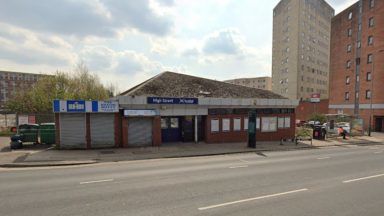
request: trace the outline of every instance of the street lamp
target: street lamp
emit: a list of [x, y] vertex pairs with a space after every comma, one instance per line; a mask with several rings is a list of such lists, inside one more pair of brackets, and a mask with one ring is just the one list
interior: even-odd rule
[[370, 104], [370, 110], [369, 121], [368, 136], [371, 136], [372, 126], [372, 118], [373, 110], [372, 106], [373, 94], [373, 85], [374, 77], [373, 79], [374, 73], [374, 69], [375, 63], [374, 58], [375, 60], [375, 56], [376, 52], [378, 54], [384, 52], [384, 50], [380, 50], [378, 51], [373, 53], [372, 56], [372, 64], [371, 81], [371, 87]]

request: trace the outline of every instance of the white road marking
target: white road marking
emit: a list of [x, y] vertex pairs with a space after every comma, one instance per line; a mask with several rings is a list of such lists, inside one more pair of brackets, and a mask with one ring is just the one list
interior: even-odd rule
[[229, 167], [231, 169], [240, 168], [244, 168], [249, 166], [247, 165], [241, 165], [237, 166], [233, 166]]
[[322, 157], [316, 158], [319, 160], [330, 159], [330, 157], [328, 156], [324, 156], [326, 157]]
[[376, 175], [365, 177], [355, 179], [347, 180], [343, 181], [343, 183], [348, 183], [357, 181], [370, 179], [384, 176], [384, 174], [380, 174]]
[[279, 193], [268, 195], [257, 197], [240, 200], [231, 202], [228, 202], [220, 204], [203, 207], [198, 208], [198, 210], [206, 210], [219, 207], [222, 207], [235, 204], [252, 201], [262, 199], [274, 197], [290, 194], [295, 193], [306, 191], [308, 190], [307, 188], [303, 188], [303, 189], [296, 190], [280, 193]]
[[384, 152], [382, 151], [376, 151], [378, 152], [374, 152], [374, 154], [380, 154]]
[[373, 150], [378, 150], [380, 148], [376, 147], [371, 147], [368, 149]]
[[107, 182], [114, 181], [114, 179], [103, 179], [105, 180], [100, 180], [90, 181], [84, 182], [80, 182], [80, 184], [87, 184], [96, 183]]

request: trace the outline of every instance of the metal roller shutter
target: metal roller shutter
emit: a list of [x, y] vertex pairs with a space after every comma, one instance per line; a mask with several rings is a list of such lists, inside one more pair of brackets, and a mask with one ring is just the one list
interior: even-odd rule
[[151, 146], [152, 144], [152, 118], [129, 118], [128, 121], [128, 146]]
[[60, 114], [60, 148], [68, 148], [66, 149], [75, 148], [86, 148], [86, 123], [85, 114], [70, 113], [72, 114], [61, 113], [63, 114]]
[[114, 114], [106, 114], [96, 113], [90, 115], [91, 145], [92, 148], [115, 147], [114, 132]]

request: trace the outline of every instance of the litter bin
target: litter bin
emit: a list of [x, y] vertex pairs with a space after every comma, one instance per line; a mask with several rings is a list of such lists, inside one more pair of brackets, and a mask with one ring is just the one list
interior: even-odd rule
[[313, 139], [321, 140], [325, 140], [325, 131], [323, 127], [319, 125], [315, 125], [313, 131]]
[[39, 128], [40, 134], [40, 143], [49, 144], [55, 144], [55, 123], [42, 123]]
[[11, 137], [10, 148], [13, 149], [21, 149], [23, 147], [22, 140], [21, 142], [22, 136], [20, 135], [16, 134], [12, 136]]
[[39, 125], [35, 124], [21, 124], [23, 125], [19, 125], [19, 133], [21, 136], [21, 141], [24, 142], [29, 142], [38, 143], [38, 133]]

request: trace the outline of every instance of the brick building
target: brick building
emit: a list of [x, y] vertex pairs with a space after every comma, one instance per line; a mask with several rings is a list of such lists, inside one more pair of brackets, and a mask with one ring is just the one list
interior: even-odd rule
[[384, 127], [384, 94], [382, 94], [384, 79], [384, 1], [380, 0], [360, 0], [334, 17], [332, 20], [331, 43], [330, 94], [330, 99], [329, 112], [334, 114], [339, 113], [350, 115], [363, 118], [365, 128], [369, 129], [369, 121], [372, 128], [377, 131], [383, 131]]
[[[270, 91], [252, 88], [171, 72], [164, 72], [132, 88], [113, 99], [118, 102], [119, 111], [113, 110], [109, 113], [99, 113], [104, 109], [109, 107], [108, 102], [74, 101], [55, 101], [54, 108], [56, 119], [57, 141], [61, 148], [91, 148], [106, 147], [104, 143], [108, 143], [108, 147], [125, 147], [158, 146], [170, 143], [195, 142], [215, 143], [234, 142], [246, 142], [248, 138], [249, 114], [251, 110], [256, 112], [256, 120], [255, 124], [257, 141], [277, 141], [281, 139], [292, 139], [295, 135], [295, 111], [298, 101], [287, 99]], [[98, 104], [105, 104], [97, 109]]]
[[225, 80], [224, 82], [253, 88], [262, 89], [272, 91], [272, 78], [270, 77], [256, 77], [252, 78], [241, 78], [229, 80]]
[[14, 95], [19, 91], [30, 89], [37, 81], [42, 75], [40, 74], [23, 73], [19, 72], [4, 71], [0, 71], [0, 109], [1, 111], [4, 107], [5, 103]]

